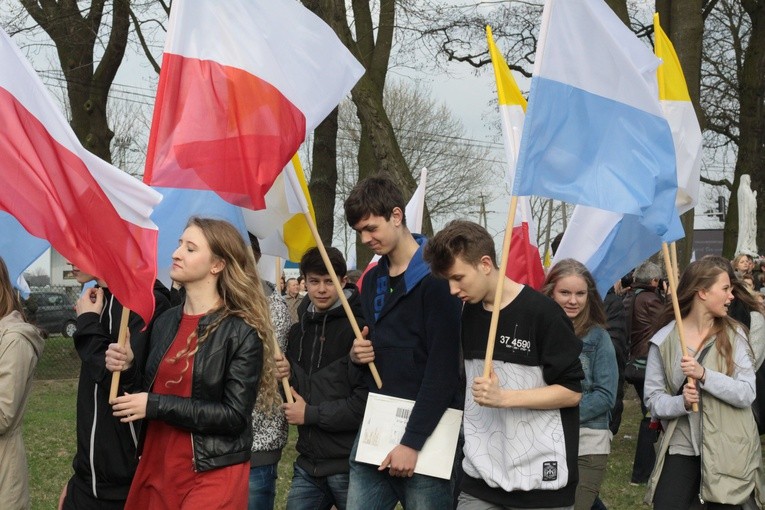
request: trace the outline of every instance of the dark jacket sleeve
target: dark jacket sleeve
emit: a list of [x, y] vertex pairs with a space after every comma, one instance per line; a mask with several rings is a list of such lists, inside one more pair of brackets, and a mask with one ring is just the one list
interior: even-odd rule
[[[77, 317], [77, 331], [74, 336], [74, 342], [75, 348], [82, 362], [81, 370], [86, 371], [91, 379], [101, 386], [109, 388], [111, 384], [112, 373], [105, 366], [105, 353], [109, 345], [117, 340], [116, 333], [113, 337], [101, 323], [99, 315], [94, 312], [87, 312]], [[142, 331], [144, 323], [137, 314], [131, 312], [129, 317], [128, 328], [130, 332], [131, 349], [143, 353], [143, 347], [148, 341], [148, 331]], [[126, 380], [131, 379], [130, 374]], [[118, 312], [121, 314], [121, 307]]]
[[196, 398], [149, 393], [146, 417], [150, 419], [158, 419], [178, 427], [195, 433], [225, 435], [237, 435], [251, 425], [251, 413], [258, 393], [251, 389], [259, 387], [263, 363], [263, 352], [261, 340], [254, 329], [246, 328], [231, 357], [222, 380], [223, 387], [220, 400], [204, 400]]
[[461, 302], [450, 294], [447, 281], [429, 276], [422, 281], [422, 307], [428, 357], [422, 382], [404, 434], [400, 443], [419, 451], [433, 431], [463, 383], [461, 378], [460, 333]]

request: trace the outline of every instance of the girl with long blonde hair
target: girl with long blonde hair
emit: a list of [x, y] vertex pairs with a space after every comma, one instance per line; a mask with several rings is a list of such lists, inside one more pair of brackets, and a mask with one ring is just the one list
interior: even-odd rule
[[690, 508], [698, 498], [710, 509], [741, 509], [754, 491], [757, 471], [761, 461], [760, 442], [751, 408], [755, 395], [755, 380], [752, 355], [742, 327], [728, 316], [728, 309], [733, 297], [732, 286], [728, 271], [716, 261], [703, 259], [689, 265], [683, 273], [678, 284], [677, 296], [687, 354], [682, 354], [680, 332], [670, 303], [657, 318], [657, 331], [650, 341], [644, 388], [645, 402], [653, 418], [661, 420], [663, 431], [653, 472], [649, 481], [646, 502], [658, 509]]
[[260, 409], [276, 413], [281, 402], [275, 379], [274, 340], [267, 302], [251, 256], [239, 232], [229, 222], [191, 217], [174, 253], [170, 277], [184, 285], [186, 296], [183, 304], [166, 312], [155, 321], [151, 336], [151, 349], [145, 367], [133, 367], [131, 352], [113, 343], [107, 352], [107, 367], [113, 371], [122, 371], [127, 383], [140, 380], [141, 393], [125, 393], [113, 402], [114, 415], [126, 422], [146, 418], [148, 423], [139, 448], [142, 454], [125, 508], [143, 509], [206, 508], [247, 508], [250, 450], [252, 441], [251, 414], [256, 402]]

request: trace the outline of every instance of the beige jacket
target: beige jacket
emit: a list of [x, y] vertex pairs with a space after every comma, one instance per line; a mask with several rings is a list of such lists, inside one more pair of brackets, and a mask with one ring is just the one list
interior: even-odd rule
[[[752, 356], [741, 332], [728, 331], [733, 344], [734, 373], [731, 378], [720, 372], [725, 365], [712, 340], [701, 350], [708, 351], [701, 364], [706, 368], [706, 383], [700, 384], [701, 396], [699, 407], [701, 414], [701, 482], [699, 495], [701, 500], [737, 505], [744, 504], [754, 492], [757, 508], [763, 509], [762, 481], [760, 440], [750, 405], [754, 395], [754, 374], [752, 366]], [[650, 342], [659, 348], [649, 354], [650, 375], [647, 366], [646, 379], [646, 402], [653, 415], [661, 419], [665, 430], [657, 451], [656, 464], [648, 484], [645, 502], [651, 505], [656, 486], [661, 475], [670, 440], [676, 429], [678, 418], [666, 419], [676, 413], [668, 411], [672, 405], [684, 406], [680, 414], [686, 413], [681, 395], [677, 395], [684, 379], [679, 369], [680, 342], [673, 322], [658, 332]], [[653, 381], [660, 366], [666, 396], [661, 399], [653, 392], [649, 395], [649, 375]], [[657, 352], [660, 359], [651, 357]]]
[[35, 327], [25, 322], [20, 313], [15, 311], [0, 320], [0, 504], [4, 509], [11, 510], [26, 509], [30, 507], [28, 488], [28, 473], [21, 428], [23, 416], [35, 368], [43, 350], [44, 341]]

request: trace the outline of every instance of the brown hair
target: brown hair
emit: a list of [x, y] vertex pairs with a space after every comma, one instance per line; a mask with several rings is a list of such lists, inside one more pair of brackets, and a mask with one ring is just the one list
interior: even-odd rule
[[17, 311], [23, 314], [22, 307], [17, 295], [13, 288], [8, 269], [3, 259], [0, 257], [0, 318], [5, 317], [14, 311]]
[[242, 319], [257, 331], [263, 347], [263, 365], [256, 404], [260, 410], [270, 412], [276, 410], [281, 403], [281, 398], [277, 389], [274, 355], [277, 349], [267, 301], [252, 257], [249, 253], [242, 237], [234, 226], [225, 221], [206, 218], [192, 217], [188, 222], [186, 227], [195, 226], [201, 230], [210, 247], [213, 257], [224, 262], [224, 267], [218, 275], [216, 287], [222, 303], [214, 320], [199, 337], [197, 345], [194, 349], [190, 349], [196, 331], [187, 338], [187, 346], [167, 362], [175, 362], [182, 358], [186, 359], [185, 373], [189, 365], [189, 357], [195, 354], [200, 346], [227, 317], [234, 316]]
[[[686, 318], [690, 313], [694, 303], [694, 299], [699, 291], [710, 289], [716, 282], [720, 275], [728, 272], [725, 267], [717, 258], [705, 258], [691, 263], [682, 274], [678, 284], [677, 295], [681, 317]], [[715, 344], [718, 353], [723, 357], [726, 367], [717, 367], [730, 376], [733, 372], [733, 365], [732, 344], [728, 334], [729, 328], [735, 331], [737, 322], [727, 316], [715, 317], [713, 325], [708, 336], [704, 338], [701, 345], [705, 344], [712, 336], [716, 336]], [[665, 306], [657, 320], [655, 331], [659, 330], [675, 318], [671, 300]]]
[[489, 256], [495, 268], [497, 267], [494, 242], [488, 231], [476, 223], [463, 220], [455, 220], [450, 222], [430, 240], [426, 243], [423, 253], [423, 258], [430, 266], [432, 273], [443, 277], [455, 263], [455, 259], [459, 257], [472, 266], [477, 266], [483, 256]]
[[570, 276], [579, 276], [585, 281], [587, 288], [587, 299], [584, 307], [578, 315], [572, 319], [576, 336], [581, 338], [594, 326], [605, 327], [606, 317], [602, 300], [598, 292], [594, 279], [591, 274], [583, 264], [571, 258], [560, 261], [553, 266], [548, 274], [540, 292], [552, 298], [556, 283], [563, 278]]
[[393, 209], [399, 207], [402, 213], [402, 225], [406, 225], [405, 211], [406, 203], [401, 191], [391, 179], [384, 177], [375, 176], [364, 179], [358, 182], [351, 191], [344, 203], [344, 210], [348, 224], [352, 227], [371, 215], [383, 217], [386, 221], [390, 219]]
[[749, 290], [743, 282], [743, 278], [738, 278], [730, 261], [722, 256], [707, 255], [701, 259], [714, 262], [717, 266], [724, 270], [729, 276], [731, 282], [734, 299], [740, 301], [748, 311], [757, 311], [765, 315], [765, 308]]

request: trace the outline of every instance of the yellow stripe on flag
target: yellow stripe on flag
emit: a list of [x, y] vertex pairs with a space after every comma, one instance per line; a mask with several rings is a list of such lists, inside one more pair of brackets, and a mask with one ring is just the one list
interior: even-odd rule
[[[283, 231], [284, 239], [289, 255], [289, 260], [299, 262], [305, 252], [309, 249], [317, 245], [312, 235], [305, 216], [302, 212], [295, 215], [284, 223]], [[311, 217], [315, 220], [315, 214], [311, 199], [305, 179], [301, 163], [297, 154], [295, 154], [291, 161], [293, 167], [301, 186], [301, 190], [294, 190], [297, 192], [302, 192], [306, 199]]]
[[490, 54], [494, 70], [498, 93], [499, 105], [520, 105], [525, 113], [527, 104], [526, 99], [522, 95], [518, 86], [512, 75], [508, 65], [496, 46], [492, 34], [491, 27], [486, 27], [487, 38]]
[[687, 86], [681, 66], [671, 41], [661, 27], [659, 20], [659, 15], [657, 12], [654, 16], [655, 44], [655, 55], [662, 60], [662, 64], [657, 68], [657, 75], [660, 100], [684, 101], [691, 102]]

